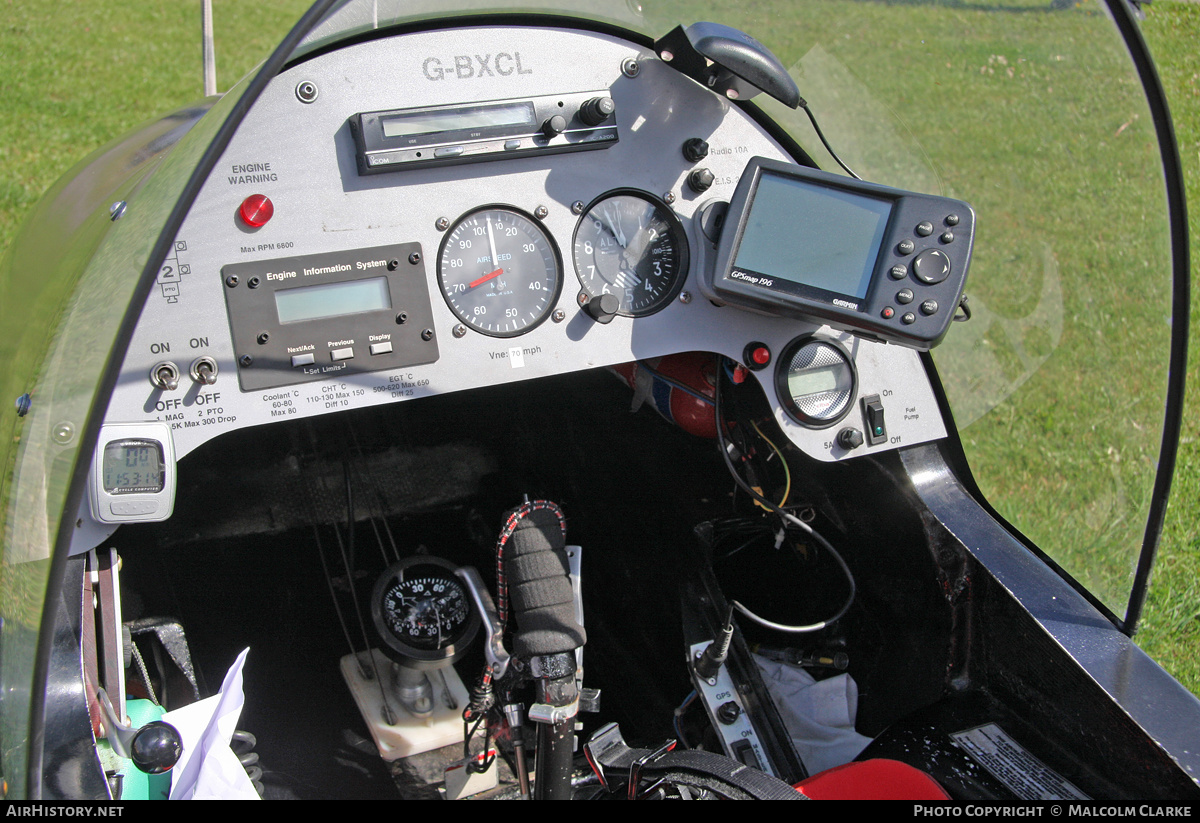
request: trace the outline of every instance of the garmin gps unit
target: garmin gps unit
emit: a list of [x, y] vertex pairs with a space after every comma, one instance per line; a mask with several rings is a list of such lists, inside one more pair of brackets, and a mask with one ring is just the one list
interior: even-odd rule
[[945, 334], [959, 304], [966, 277], [974, 233], [975, 211], [963, 201], [903, 191], [755, 156], [749, 162], [731, 201], [718, 247], [712, 291], [719, 301], [746, 308], [819, 321], [856, 334], [925, 351], [937, 344]]

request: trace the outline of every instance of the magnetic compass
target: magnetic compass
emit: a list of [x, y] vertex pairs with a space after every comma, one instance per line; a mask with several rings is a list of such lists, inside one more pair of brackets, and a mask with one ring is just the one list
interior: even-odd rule
[[373, 622], [389, 653], [418, 668], [435, 667], [459, 657], [479, 630], [480, 619], [462, 582], [455, 574], [456, 565], [434, 556], [412, 556], [387, 568], [375, 584], [371, 604]]

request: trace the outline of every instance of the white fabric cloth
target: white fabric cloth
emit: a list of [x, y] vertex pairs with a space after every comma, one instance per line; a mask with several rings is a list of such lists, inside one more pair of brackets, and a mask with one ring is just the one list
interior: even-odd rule
[[797, 752], [811, 775], [850, 762], [871, 742], [871, 738], [858, 734], [854, 728], [856, 718], [858, 694], [856, 682], [846, 673], [818, 681], [802, 668], [755, 655], [755, 660]]

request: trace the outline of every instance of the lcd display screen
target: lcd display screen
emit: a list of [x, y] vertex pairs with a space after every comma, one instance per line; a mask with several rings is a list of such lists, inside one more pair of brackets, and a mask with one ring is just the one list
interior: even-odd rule
[[165, 480], [165, 465], [161, 443], [152, 440], [134, 439], [110, 441], [104, 448], [102, 469], [104, 490], [110, 494], [157, 493], [163, 491]]
[[434, 133], [507, 126], [520, 126], [533, 127], [535, 120], [534, 106], [530, 101], [501, 105], [468, 107], [433, 111], [420, 111], [388, 115], [379, 118], [384, 136], [390, 138], [414, 136]]
[[835, 366], [816, 369], [811, 368], [798, 372], [789, 372], [787, 379], [788, 388], [794, 398], [798, 398], [818, 393], [845, 389], [849, 387], [839, 385], [839, 376], [846, 371], [842, 363]]
[[334, 317], [386, 309], [392, 307], [387, 277], [373, 278], [308, 286], [277, 291], [275, 297], [277, 312], [281, 324]]
[[761, 175], [733, 266], [738, 269], [838, 295], [860, 299], [866, 296], [892, 208], [891, 201], [765, 172]]

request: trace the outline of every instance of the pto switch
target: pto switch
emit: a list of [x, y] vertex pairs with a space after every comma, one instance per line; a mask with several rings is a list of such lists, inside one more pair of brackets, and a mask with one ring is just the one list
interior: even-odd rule
[[888, 439], [883, 408], [879, 395], [871, 395], [861, 399], [865, 419], [867, 444], [871, 446], [886, 443]]

